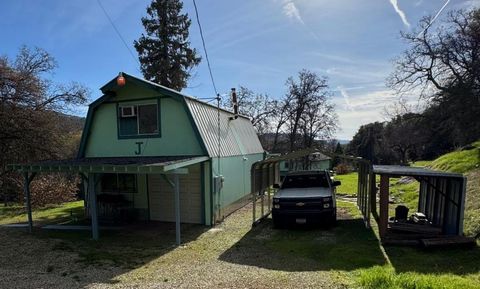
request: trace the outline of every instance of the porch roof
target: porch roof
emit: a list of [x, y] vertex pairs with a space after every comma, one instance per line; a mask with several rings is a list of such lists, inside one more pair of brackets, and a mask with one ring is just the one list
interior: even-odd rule
[[176, 170], [183, 168], [190, 165], [206, 161], [210, 158], [206, 156], [156, 156], [152, 157], [106, 157], [84, 158], [57, 160], [51, 160], [43, 161], [27, 164], [13, 164], [7, 165], [7, 169], [20, 172], [51, 172], [106, 173], [141, 173], [162, 174], [171, 173]]

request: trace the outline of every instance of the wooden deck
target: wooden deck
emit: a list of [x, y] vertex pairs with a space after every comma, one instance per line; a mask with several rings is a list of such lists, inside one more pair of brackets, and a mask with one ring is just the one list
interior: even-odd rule
[[387, 232], [382, 241], [383, 245], [406, 246], [416, 246], [428, 249], [433, 248], [460, 247], [470, 247], [476, 245], [476, 240], [473, 238], [463, 236], [449, 235], [443, 235], [440, 228], [428, 225], [424, 225], [408, 223], [389, 223]]

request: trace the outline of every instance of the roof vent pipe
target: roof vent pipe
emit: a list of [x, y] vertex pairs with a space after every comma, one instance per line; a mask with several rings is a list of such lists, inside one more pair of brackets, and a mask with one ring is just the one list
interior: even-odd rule
[[238, 102], [237, 98], [236, 89], [235, 88], [231, 88], [231, 101], [233, 108], [234, 117], [229, 117], [229, 120], [233, 120], [238, 118]]

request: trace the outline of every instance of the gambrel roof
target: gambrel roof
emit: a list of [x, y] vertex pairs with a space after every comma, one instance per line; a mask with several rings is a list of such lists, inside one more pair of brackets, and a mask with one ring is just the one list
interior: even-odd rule
[[[264, 150], [259, 140], [254, 127], [248, 117], [240, 115], [236, 118], [234, 114], [229, 111], [204, 102], [164, 86], [122, 72], [120, 74], [124, 76], [127, 83], [132, 83], [158, 91], [163, 95], [179, 99], [184, 103], [190, 116], [193, 125], [199, 137], [208, 156], [213, 157], [218, 156], [218, 145], [219, 141], [218, 126], [218, 122], [220, 122], [220, 156], [224, 157], [262, 153]], [[87, 118], [85, 128], [87, 130], [93, 116], [93, 112], [101, 103], [110, 98], [115, 96], [111, 93], [118, 89], [116, 77], [109, 82], [100, 89], [105, 94], [91, 104]], [[78, 157], [84, 157], [85, 143], [89, 133], [84, 133], [79, 151]]]

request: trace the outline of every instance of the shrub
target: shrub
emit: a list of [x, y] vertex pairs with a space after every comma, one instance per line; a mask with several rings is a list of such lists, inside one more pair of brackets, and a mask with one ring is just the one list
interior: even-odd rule
[[348, 164], [344, 163], [340, 163], [335, 167], [334, 168], [335, 173], [339, 175], [351, 173], [352, 169]]
[[[48, 204], [57, 204], [77, 200], [77, 184], [79, 181], [78, 177], [67, 176], [63, 174], [38, 174], [33, 180], [30, 186], [31, 191], [32, 205], [34, 207], [42, 207]], [[19, 190], [19, 200], [23, 200], [23, 190]]]

